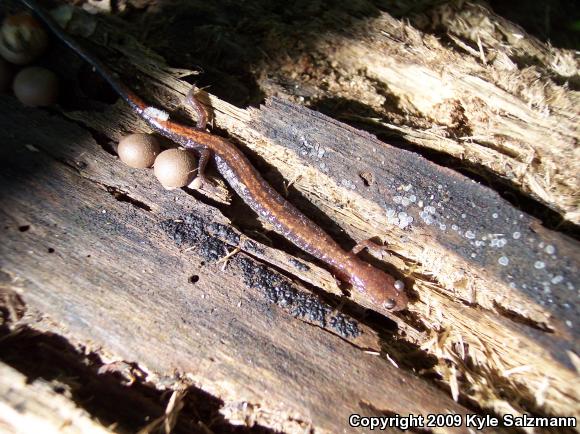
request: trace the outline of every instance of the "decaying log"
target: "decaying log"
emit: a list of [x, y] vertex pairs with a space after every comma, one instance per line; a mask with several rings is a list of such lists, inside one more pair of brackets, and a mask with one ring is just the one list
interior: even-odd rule
[[[377, 18], [359, 21], [343, 30], [321, 35], [304, 35], [304, 40], [314, 40], [307, 51], [291, 56], [275, 58], [265, 69], [268, 74], [260, 83], [267, 95], [278, 94], [316, 106], [343, 106], [343, 120], [373, 125], [381, 134], [402, 137], [416, 146], [433, 150], [454, 158], [454, 167], [466, 166], [486, 177], [497, 177], [561, 214], [567, 220], [579, 224], [580, 160], [578, 150], [580, 93], [576, 90], [580, 73], [580, 60], [577, 53], [544, 44], [515, 25], [489, 11], [485, 6], [469, 2], [446, 2], [442, 6], [415, 17], [408, 23], [377, 11]], [[443, 38], [430, 33], [436, 29]], [[568, 160], [568, 165], [560, 164], [561, 159]]]
[[[155, 184], [152, 173], [126, 169], [78, 126], [35, 110], [21, 110], [14, 101], [3, 99], [1, 121], [13, 126], [12, 133], [3, 135], [2, 172], [3, 197], [2, 222], [5, 232], [1, 252], [3, 272], [11, 276], [10, 286], [19, 292], [27, 305], [59, 323], [63, 335], [93, 350], [136, 363], [152, 378], [180, 376], [223, 400], [228, 419], [242, 423], [256, 422], [286, 432], [303, 432], [306, 427], [326, 432], [347, 429], [347, 416], [354, 412], [416, 413], [466, 412], [443, 393], [378, 356], [381, 346], [371, 338], [376, 333], [339, 312], [282, 275], [241, 252], [223, 264], [217, 261], [228, 253], [228, 244], [239, 240], [214, 209], [193, 200], [185, 191], [167, 192]], [[393, 401], [392, 394], [403, 394]], [[226, 242], [213, 235], [216, 231]]]
[[[0, 111], [2, 150], [2, 222], [4, 233], [0, 254], [4, 285], [21, 295], [28, 308], [49, 318], [31, 326], [56, 332], [94, 352], [137, 364], [158, 388], [177, 387], [185, 381], [221, 399], [226, 418], [235, 423], [264, 426], [287, 432], [335, 432], [348, 429], [348, 414], [419, 414], [469, 411], [449, 398], [448, 393], [409, 373], [403, 343], [436, 358], [433, 368], [454, 397], [496, 414], [579, 415], [577, 292], [579, 255], [577, 242], [548, 229], [491, 190], [461, 175], [306, 108], [273, 97], [259, 108], [239, 109], [211, 95], [204, 94], [215, 125], [249, 154], [270, 182], [349, 249], [357, 241], [373, 237], [388, 244], [393, 256], [369, 259], [404, 280], [412, 300], [407, 312], [364, 317], [358, 306], [374, 308], [363, 295], [340, 288], [330, 273], [261, 227], [257, 235], [235, 214], [249, 215], [248, 209], [235, 201], [229, 210], [190, 190], [163, 191], [150, 172], [128, 169], [107, 151], [110, 143], [129, 131], [148, 131], [148, 127], [120, 102], [98, 112], [62, 110], [55, 114], [20, 107], [11, 97], [2, 97]], [[555, 154], [572, 156], [576, 130], [569, 120], [572, 94], [559, 90], [564, 106], [546, 116], [478, 75], [492, 66], [457, 56], [434, 40], [383, 14], [371, 27], [380, 25], [386, 33], [371, 40], [333, 36], [335, 55], [343, 71], [359, 71], [364, 63], [366, 79], [383, 81], [398, 92], [401, 112], [432, 119], [446, 131], [433, 132], [432, 126], [380, 122], [410, 140], [459, 156], [509, 179], [516, 165], [518, 185], [573, 221], [574, 165], [556, 165]], [[125, 56], [114, 68], [153, 103], [187, 120], [181, 101], [191, 86], [181, 78], [192, 72], [173, 69], [129, 38], [117, 43], [115, 26], [102, 18], [91, 38], [105, 57]], [[470, 133], [444, 120], [457, 93], [469, 95], [454, 108], [468, 114]], [[423, 78], [417, 84], [438, 87], [445, 81], [449, 95], [431, 100], [427, 89], [407, 88], [410, 69]], [[478, 106], [486, 115], [486, 135], [468, 110], [485, 92], [495, 102]], [[443, 49], [461, 77], [432, 71]], [[568, 179], [573, 184], [542, 184], [547, 166]], [[520, 149], [529, 149], [542, 154], [541, 165], [531, 165]], [[429, 68], [409, 62], [410, 57], [433, 60]], [[377, 59], [372, 50], [387, 50], [389, 57]], [[402, 40], [414, 50], [392, 48]], [[501, 127], [505, 142], [489, 131]], [[552, 128], [564, 140], [556, 141], [547, 133]], [[346, 88], [329, 89], [339, 97]], [[545, 154], [537, 147], [552, 146]], [[553, 192], [548, 199], [538, 191]]]

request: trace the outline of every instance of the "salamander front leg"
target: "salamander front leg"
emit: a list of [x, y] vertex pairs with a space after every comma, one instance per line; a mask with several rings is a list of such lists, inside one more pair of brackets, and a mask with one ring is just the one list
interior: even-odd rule
[[197, 128], [201, 130], [205, 130], [207, 125], [207, 113], [204, 107], [195, 96], [195, 87], [192, 87], [188, 93], [185, 100], [189, 103], [196, 113], [197, 117], [196, 124]]
[[355, 245], [352, 249], [352, 253], [359, 254], [362, 250], [366, 249], [374, 255], [376, 255], [382, 258], [384, 254], [390, 255], [392, 253], [388, 250], [388, 246], [378, 244], [370, 239], [362, 241]]

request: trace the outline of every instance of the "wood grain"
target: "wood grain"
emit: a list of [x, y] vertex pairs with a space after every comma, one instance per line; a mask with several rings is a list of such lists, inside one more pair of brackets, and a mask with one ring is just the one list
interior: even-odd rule
[[[212, 261], [226, 253], [225, 245], [200, 232], [200, 245], [181, 251], [162, 229], [162, 222], [189, 215], [201, 220], [206, 209], [182, 191], [167, 193], [153, 182], [152, 173], [128, 170], [98, 146], [88, 133], [74, 124], [36, 110], [22, 110], [10, 98], [3, 98], [1, 120], [13, 129], [2, 128], [2, 212], [3, 241], [0, 251], [3, 271], [9, 275], [27, 305], [43, 313], [60, 325], [62, 335], [91, 349], [136, 363], [154, 378], [183, 376], [199, 387], [225, 401], [231, 420], [246, 421], [250, 418], [263, 425], [289, 432], [302, 432], [307, 428], [321, 433], [348, 430], [347, 417], [353, 412], [368, 414], [370, 408], [379, 413], [466, 412], [442, 392], [378, 356], [367, 353], [336, 333], [329, 318], [329, 331], [301, 320], [302, 314], [294, 312], [299, 285], [279, 276], [272, 282], [273, 270], [260, 270], [261, 264], [240, 253], [225, 268]], [[109, 183], [158, 198], [149, 211], [126, 201], [116, 199], [102, 184], [82, 175], [96, 167], [109, 173]], [[267, 280], [255, 286], [243, 281], [245, 267]], [[275, 305], [266, 290], [289, 292], [289, 300]], [[330, 308], [312, 306], [317, 300], [309, 295], [308, 309]], [[194, 285], [188, 281], [193, 274], [200, 278]], [[134, 185], [136, 178], [144, 185]]]
[[[59, 323], [58, 331], [75, 343], [134, 362], [150, 373], [153, 381], [182, 377], [226, 402], [223, 411], [231, 421], [259, 424], [289, 432], [347, 430], [345, 415], [353, 411], [383, 413], [466, 411], [426, 382], [392, 366], [387, 355], [403, 366], [408, 362], [401, 343], [436, 360], [432, 368], [453, 394], [494, 413], [576, 415], [579, 407], [577, 299], [579, 243], [544, 227], [490, 190], [458, 174], [320, 114], [273, 97], [262, 108], [239, 109], [207, 93], [206, 101], [216, 126], [246, 151], [270, 182], [349, 249], [357, 241], [373, 237], [386, 242], [393, 255], [374, 261], [404, 280], [412, 301], [408, 312], [387, 317], [362, 315], [360, 307], [372, 307], [364, 297], [354, 291], [347, 299], [328, 272], [278, 239], [270, 245], [252, 232], [225, 217], [214, 204], [189, 191], [166, 192], [157, 185], [150, 171], [129, 170], [112, 157], [110, 143], [126, 132], [148, 130], [122, 103], [83, 113], [63, 110], [55, 114], [21, 108], [10, 98], [2, 98], [2, 220], [5, 240], [0, 247], [1, 267], [29, 305]], [[119, 29], [102, 17], [91, 39], [110, 58], [125, 57], [114, 68], [149, 101], [187, 120], [181, 101], [191, 86], [181, 78], [189, 72], [173, 69], [130, 38], [114, 38]], [[486, 166], [509, 178], [509, 165], [495, 164], [509, 154], [520, 172], [530, 166], [527, 157], [488, 147], [488, 140], [461, 141], [455, 137], [432, 135], [429, 127], [388, 125], [393, 132], [425, 139], [425, 144]], [[379, 81], [401, 76], [416, 59], [404, 59], [407, 50], [397, 50], [397, 60], [381, 64], [364, 36], [353, 45], [341, 45], [335, 57], [351, 72], [375, 58], [369, 77]], [[518, 100], [511, 106], [519, 116], [498, 116], [504, 132], [534, 124], [531, 131], [542, 145], [559, 115], [535, 124], [538, 114]], [[521, 187], [574, 220], [568, 187], [559, 191], [554, 202], [540, 194], [550, 161], [521, 177]], [[419, 104], [427, 92], [402, 80], [396, 90], [424, 114], [447, 112], [448, 106]], [[460, 92], [490, 92], [489, 82], [454, 78]], [[423, 50], [446, 51], [434, 41], [410, 38]], [[405, 30], [399, 22], [383, 15], [373, 24]], [[570, 132], [568, 121], [559, 126], [567, 156]], [[381, 46], [406, 44], [383, 34]], [[215, 262], [238, 247], [241, 251], [225, 262]], [[249, 210], [236, 203], [231, 207], [245, 217]]]

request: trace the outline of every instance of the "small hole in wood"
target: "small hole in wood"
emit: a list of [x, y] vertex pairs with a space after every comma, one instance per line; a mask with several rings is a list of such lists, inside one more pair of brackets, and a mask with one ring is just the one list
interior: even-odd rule
[[25, 232], [29, 230], [30, 229], [30, 225], [23, 225], [18, 228], [20, 232]]
[[189, 283], [195, 284], [195, 283], [199, 281], [199, 277], [198, 275], [194, 275], [192, 276], [188, 279]]
[[55, 251], [55, 249], [53, 248], [48, 248], [48, 253], [54, 253]]
[[365, 186], [368, 187], [374, 183], [374, 177], [373, 173], [369, 172], [363, 172], [359, 173], [360, 178], [362, 179]]

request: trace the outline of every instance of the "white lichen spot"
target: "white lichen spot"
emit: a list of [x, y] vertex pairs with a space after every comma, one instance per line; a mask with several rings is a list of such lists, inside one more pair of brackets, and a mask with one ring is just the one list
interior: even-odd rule
[[413, 203], [415, 203], [417, 199], [416, 195], [413, 194], [409, 196], [409, 201]]
[[507, 240], [504, 238], [492, 238], [490, 242], [490, 247], [501, 248], [503, 247], [507, 244]]
[[537, 261], [534, 263], [534, 267], [537, 269], [541, 269], [545, 268], [545, 263], [542, 261]]
[[421, 200], [419, 200], [418, 205], [421, 209], [422, 208], [424, 204], [425, 203]]
[[410, 191], [412, 189], [412, 185], [410, 184], [406, 184], [408, 185], [403, 186], [403, 190], [406, 192]]
[[492, 216], [492, 218], [497, 219], [498, 218], [498, 214], [497, 213], [493, 213]]
[[454, 224], [451, 226], [452, 230], [457, 231], [459, 230], [459, 227], [455, 224]]
[[405, 286], [403, 281], [399, 280], [396, 280], [394, 283], [394, 287], [399, 291], [403, 290]]
[[566, 320], [566, 324], [569, 328], [573, 328], [573, 324], [571, 320]]
[[516, 233], [515, 231], [512, 235], [513, 239], [517, 239], [516, 240], [520, 238], [521, 237], [521, 233], [516, 231]]
[[472, 253], [471, 256], [472, 258], [476, 258], [477, 256], [477, 254], [476, 253]]
[[544, 242], [540, 242], [538, 246], [540, 249], [544, 248], [545, 244]]
[[405, 207], [409, 206], [410, 202], [409, 198], [405, 197], [403, 197], [401, 201], [401, 204]]
[[425, 211], [429, 213], [434, 214], [436, 213], [436, 211], [435, 207], [431, 206], [426, 206], [424, 209]]
[[439, 226], [440, 230], [445, 231], [447, 227], [446, 224], [442, 223], [439, 223]]
[[545, 248], [545, 252], [550, 255], [553, 255], [555, 252], [555, 247], [552, 245], [547, 245]]
[[564, 279], [562, 275], [556, 275], [558, 276], [554, 276], [551, 280], [552, 285], [553, 284], [557, 284], [561, 283]]
[[394, 209], [389, 208], [388, 210], [387, 208], [387, 217], [389, 217], [389, 218], [394, 216], [396, 212]]
[[433, 223], [433, 219], [429, 216], [428, 215], [425, 219], [424, 217], [424, 221], [427, 225], [431, 225]]
[[517, 286], [515, 282], [512, 282], [508, 285], [512, 288], [517, 288]]
[[502, 256], [498, 259], [498, 263], [503, 266], [507, 266], [509, 263], [509, 258], [506, 257], [506, 256]]
[[467, 216], [464, 212], [462, 215], [461, 213], [461, 218], [465, 219]]
[[475, 233], [473, 231], [469, 230], [465, 232], [465, 237], [468, 239], [474, 239], [475, 237]]
[[394, 226], [398, 226], [399, 224], [399, 219], [396, 217], [392, 217], [388, 219], [388, 223], [394, 225]]
[[342, 179], [341, 181], [341, 185], [344, 187], [349, 188], [353, 190], [357, 189], [356, 188], [356, 185], [350, 180], [346, 179]]
[[409, 216], [408, 214], [404, 212], [400, 212], [398, 215], [399, 222], [399, 226], [402, 230], [403, 229], [410, 225], [413, 221], [413, 217]]
[[393, 202], [397, 204], [401, 204], [403, 198], [400, 196], [394, 196], [393, 198]]

